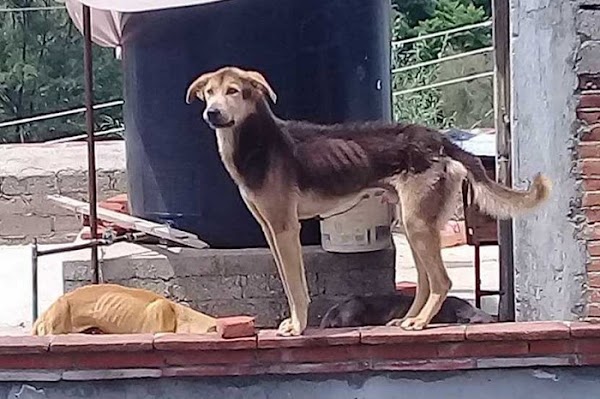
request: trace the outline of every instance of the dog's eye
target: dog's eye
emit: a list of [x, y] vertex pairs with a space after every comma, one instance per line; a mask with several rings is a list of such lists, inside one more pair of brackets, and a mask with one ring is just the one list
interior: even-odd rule
[[206, 94], [210, 96], [211, 95], [213, 94], [213, 89], [208, 89], [206, 92]]
[[227, 89], [226, 94], [227, 95], [233, 95], [238, 93], [239, 91], [238, 89], [231, 87]]

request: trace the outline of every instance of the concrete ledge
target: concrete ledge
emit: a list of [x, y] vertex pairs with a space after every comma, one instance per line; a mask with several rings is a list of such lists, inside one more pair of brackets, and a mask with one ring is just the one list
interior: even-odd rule
[[[257, 328], [274, 328], [287, 316], [288, 306], [272, 256], [268, 249], [200, 250], [181, 248], [172, 251], [159, 246], [138, 247], [133, 249], [116, 244], [107, 248], [101, 267], [103, 281], [148, 289], [180, 302], [188, 303], [193, 308], [217, 317], [240, 315], [255, 316]], [[395, 251], [393, 247], [380, 251], [356, 254], [337, 254], [326, 252], [319, 246], [308, 246], [303, 249], [309, 287], [312, 300], [309, 318], [310, 325], [317, 325], [325, 312], [334, 302], [353, 294], [393, 293], [395, 289]], [[85, 260], [68, 261], [63, 264], [65, 292], [92, 282], [89, 261]]]
[[[421, 332], [409, 332], [393, 327], [368, 327], [349, 329], [308, 330], [300, 337], [278, 337], [273, 330], [264, 330], [254, 337], [235, 339], [221, 339], [215, 334], [97, 335], [83, 335], [79, 334], [38, 337], [4, 337], [0, 339], [0, 380], [30, 381], [83, 380], [176, 377], [232, 376], [241, 375], [339, 373], [370, 371], [431, 371], [550, 366], [587, 366], [600, 365], [600, 325], [577, 322], [527, 322], [464, 326], [433, 326]], [[20, 356], [14, 356], [16, 347], [23, 351]]]

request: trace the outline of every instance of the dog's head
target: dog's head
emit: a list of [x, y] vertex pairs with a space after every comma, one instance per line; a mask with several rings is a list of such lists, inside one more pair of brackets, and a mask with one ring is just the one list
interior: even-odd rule
[[274, 103], [277, 98], [275, 93], [266, 80], [259, 72], [243, 70], [235, 67], [224, 67], [215, 71], [206, 73], [200, 76], [188, 87], [186, 101], [189, 105], [196, 97], [205, 102], [205, 108], [203, 114], [203, 118], [213, 129], [230, 128], [240, 124], [251, 114], [256, 111], [257, 105], [267, 97]]

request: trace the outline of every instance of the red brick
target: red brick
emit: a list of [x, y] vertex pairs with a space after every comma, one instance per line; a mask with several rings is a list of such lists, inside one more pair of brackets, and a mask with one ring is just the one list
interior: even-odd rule
[[401, 361], [389, 360], [376, 362], [371, 366], [371, 370], [378, 371], [439, 371], [476, 369], [476, 359], [433, 359], [431, 360], [421, 360]]
[[414, 282], [402, 281], [401, 282], [397, 282], [395, 285], [396, 291], [407, 294], [408, 295], [415, 295], [416, 293], [416, 283]]
[[46, 369], [50, 370], [55, 369], [68, 369], [73, 368], [74, 361], [66, 355], [36, 354], [24, 354], [19, 356], [11, 355], [0, 355], [0, 369]]
[[584, 141], [579, 145], [578, 150], [580, 158], [600, 158], [600, 142]]
[[232, 338], [237, 338], [252, 337], [256, 335], [255, 326], [255, 318], [247, 316], [237, 316], [233, 317], [218, 318], [216, 322], [218, 337], [227, 339]]
[[52, 353], [37, 355], [23, 355], [19, 356], [9, 355], [0, 355], [0, 369], [104, 369], [127, 368], [149, 368], [160, 367], [164, 364], [162, 357], [156, 353], [150, 352], [143, 352], [132, 354], [132, 352], [88, 352]]
[[354, 328], [340, 328], [338, 329], [307, 329], [302, 336], [286, 337], [277, 336], [275, 330], [264, 330], [259, 332], [258, 337], [258, 348], [283, 348], [304, 347], [325, 346], [348, 345], [357, 345], [360, 341], [360, 334], [358, 329]]
[[585, 176], [584, 177], [582, 186], [584, 191], [596, 191], [600, 190], [600, 179], [594, 178], [589, 178]]
[[466, 244], [466, 240], [465, 227], [464, 222], [448, 221], [440, 233], [441, 243], [441, 248], [447, 248]]
[[55, 352], [95, 352], [118, 351], [148, 351], [153, 349], [153, 336], [150, 334], [101, 334], [97, 335], [93, 334], [69, 334], [67, 335], [60, 335], [54, 336], [50, 344], [50, 351]]
[[588, 302], [593, 303], [600, 303], [600, 289], [596, 289], [592, 288], [587, 290], [587, 294]]
[[600, 306], [597, 304], [588, 304], [587, 309], [587, 316], [590, 317], [600, 317]]
[[349, 346], [301, 347], [296, 347], [272, 349], [265, 349], [257, 351], [257, 357], [260, 364], [285, 363], [319, 363], [323, 363], [367, 359], [369, 358], [367, 347], [358, 345], [348, 345]]
[[433, 344], [410, 343], [412, 344], [381, 345], [362, 345], [367, 347], [369, 357], [373, 359], [393, 359], [397, 360], [408, 359], [433, 359], [437, 357], [437, 346]]
[[514, 340], [536, 340], [559, 339], [565, 339], [569, 338], [569, 327], [561, 322], [551, 322], [535, 322], [497, 323], [474, 325], [468, 325], [466, 329], [466, 336], [467, 340], [479, 341]]
[[600, 141], [600, 125], [594, 125], [588, 127], [586, 132], [582, 135], [582, 141]]
[[167, 351], [162, 354], [166, 364], [174, 366], [202, 365], [207, 364], [250, 364], [255, 362], [256, 356], [255, 350], [212, 350], [192, 351], [188, 350], [186, 351], [175, 351], [171, 352]]
[[583, 366], [596, 366], [600, 365], [600, 355], [598, 354], [579, 354], [577, 357], [577, 364]]
[[588, 272], [600, 272], [600, 258], [591, 258], [588, 263], [586, 267]]
[[600, 338], [579, 338], [574, 340], [575, 344], [575, 353], [594, 354], [600, 354]]
[[154, 347], [158, 350], [181, 351], [219, 350], [225, 351], [229, 350], [252, 349], [256, 348], [256, 336], [251, 337], [228, 339], [221, 339], [216, 333], [208, 334], [201, 334], [166, 333], [162, 334], [156, 334], [154, 338]]
[[570, 340], [549, 340], [531, 341], [529, 344], [529, 351], [530, 355], [554, 355], [569, 354], [573, 353], [575, 349], [575, 345], [574, 341], [569, 339]]
[[379, 344], [410, 343], [452, 342], [465, 340], [465, 326], [431, 326], [421, 331], [406, 331], [398, 327], [382, 327], [373, 327], [361, 328], [361, 343], [366, 344]]
[[600, 111], [598, 111], [594, 109], [578, 109], [577, 112], [577, 118], [589, 125], [600, 122]]
[[600, 256], [600, 241], [588, 241], [588, 252], [590, 256]]
[[50, 336], [4, 336], [0, 338], [0, 354], [21, 354], [44, 353], [49, 350], [50, 342]]
[[101, 202], [97, 204], [99, 205], [98, 206], [104, 209], [110, 210], [116, 212], [124, 213], [125, 208], [124, 208], [122, 204], [109, 202]]
[[114, 196], [109, 198], [104, 201], [107, 202], [111, 202], [124, 203], [128, 203], [128, 194], [124, 193]]
[[356, 345], [321, 347], [313, 347], [259, 350], [257, 354], [260, 363], [295, 363], [336, 362], [354, 360], [383, 359], [393, 359], [397, 360], [410, 359], [431, 359], [437, 357], [436, 345], [426, 344], [411, 344], [409, 345]]
[[[588, 280], [588, 286], [594, 288], [600, 288], [600, 273], [594, 272], [589, 272], [588, 274], [587, 272]], [[594, 244], [593, 248], [596, 250], [600, 249], [600, 244]], [[591, 254], [592, 252], [592, 247], [588, 245], [588, 249]]]
[[570, 326], [571, 336], [575, 338], [600, 338], [600, 324], [591, 323], [587, 322], [572, 322]]
[[438, 356], [444, 358], [480, 357], [505, 356], [511, 356], [526, 355], [529, 350], [528, 342], [522, 341], [503, 341], [481, 342], [467, 342], [457, 343], [447, 343], [439, 344], [437, 348]]
[[600, 94], [595, 94], [597, 93], [591, 94], [584, 93], [580, 96], [579, 107], [580, 108], [600, 108]]
[[127, 368], [151, 368], [162, 367], [165, 363], [160, 353], [154, 352], [141, 352], [135, 353], [119, 351], [120, 352], [110, 352], [103, 352], [77, 353], [65, 354], [66, 357], [72, 358], [74, 365], [73, 369], [104, 369]]
[[596, 223], [594, 224], [589, 224], [584, 227], [584, 234], [586, 239], [590, 241], [596, 240], [600, 240], [600, 225]]
[[600, 159], [584, 159], [582, 162], [582, 175], [587, 176], [596, 176], [600, 175]]
[[595, 90], [600, 89], [600, 74], [582, 74], [578, 76], [579, 83], [578, 87], [583, 90]]

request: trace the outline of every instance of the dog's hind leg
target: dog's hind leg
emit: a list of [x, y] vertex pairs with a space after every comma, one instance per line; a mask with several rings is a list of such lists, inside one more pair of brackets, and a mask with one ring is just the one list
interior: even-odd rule
[[[400, 326], [404, 320], [417, 316], [425, 304], [430, 294], [430, 285], [427, 270], [427, 266], [420, 257], [420, 252], [414, 249], [419, 245], [418, 235], [413, 235], [413, 228], [407, 229], [406, 225], [412, 223], [412, 220], [403, 216], [410, 215], [410, 209], [405, 209], [403, 208], [401, 213], [403, 217], [403, 223], [406, 231], [407, 242], [408, 241], [418, 274], [417, 279], [416, 293], [412, 303], [408, 311], [404, 317], [400, 319], [393, 319], [386, 324], [389, 326]], [[410, 205], [411, 198], [406, 200], [400, 203]]]
[[[410, 235], [418, 242], [415, 249], [417, 256], [423, 263], [429, 281], [430, 291], [428, 298], [424, 305], [416, 316], [407, 317], [401, 324], [401, 328], [412, 330], [419, 330], [424, 328], [439, 311], [452, 285], [447, 273], [441, 257], [441, 243], [439, 231], [436, 226], [429, 226], [415, 221], [405, 228], [411, 230]], [[415, 226], [421, 224], [420, 228]]]
[[402, 197], [402, 201], [407, 200], [406, 210], [407, 214], [405, 218], [407, 234], [412, 239], [411, 246], [427, 273], [430, 289], [430, 294], [420, 312], [415, 316], [408, 317], [401, 323], [401, 327], [411, 330], [420, 330], [426, 327], [434, 316], [438, 313], [452, 285], [441, 256], [441, 243], [440, 230], [454, 210], [461, 184], [466, 175], [466, 171], [462, 165], [452, 160], [443, 160], [419, 176], [412, 176], [406, 180], [402, 188], [406, 195]]

